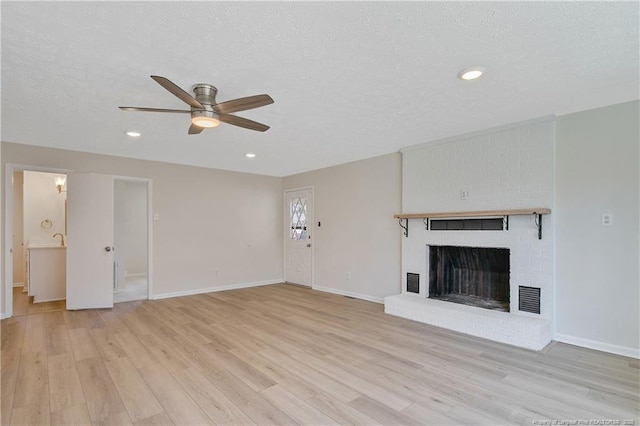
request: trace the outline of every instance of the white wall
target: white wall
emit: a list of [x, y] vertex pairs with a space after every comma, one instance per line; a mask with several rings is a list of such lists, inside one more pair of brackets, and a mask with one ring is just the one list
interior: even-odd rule
[[[444, 212], [541, 207], [550, 207], [553, 199], [553, 153], [554, 121], [550, 118], [530, 122], [518, 123], [510, 127], [470, 134], [403, 149], [403, 213]], [[460, 190], [469, 191], [468, 200], [461, 200]]]
[[21, 283], [23, 286], [25, 282], [26, 264], [26, 249], [25, 242], [23, 237], [24, 233], [23, 208], [23, 171], [13, 173], [13, 185], [14, 189], [13, 206], [13, 279], [14, 285]]
[[[556, 330], [558, 340], [634, 356], [640, 356], [639, 281], [639, 128], [639, 103], [636, 101], [559, 117], [557, 122], [556, 187], [556, 211], [555, 216], [557, 233], [556, 248], [557, 257]], [[601, 226], [602, 213], [613, 214], [613, 226]]]
[[[401, 162], [399, 153], [369, 159], [295, 175], [284, 178], [284, 190], [308, 186], [314, 186], [315, 219], [314, 230], [314, 288], [381, 302], [382, 298], [400, 292], [400, 243], [401, 229], [392, 216], [400, 212], [401, 196]], [[282, 217], [278, 223], [283, 223]]]
[[203, 289], [280, 281], [283, 277], [282, 264], [282, 179], [262, 176], [154, 162], [2, 142], [2, 166], [8, 163], [65, 169], [81, 172], [93, 172], [153, 179], [153, 211], [159, 214], [160, 220], [153, 223], [153, 257], [154, 294], [172, 295], [199, 291]]
[[[55, 179], [61, 174], [26, 171], [23, 174], [23, 210], [24, 232], [23, 237], [25, 243], [33, 242], [60, 243], [60, 237], [53, 238], [54, 233], [65, 234], [65, 208], [66, 192], [59, 193], [55, 185]], [[47, 228], [42, 222], [51, 221], [51, 227]]]

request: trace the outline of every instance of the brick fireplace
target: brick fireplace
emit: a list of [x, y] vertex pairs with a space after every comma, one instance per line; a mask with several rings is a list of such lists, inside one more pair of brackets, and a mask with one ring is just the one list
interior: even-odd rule
[[[446, 223], [432, 228], [428, 219], [417, 217], [408, 219], [403, 223], [409, 230], [402, 238], [402, 293], [385, 298], [385, 312], [394, 315], [501, 342], [536, 350], [540, 350], [550, 342], [552, 334], [553, 298], [553, 222], [551, 213], [543, 215], [523, 214], [508, 217], [508, 226], [494, 226], [496, 221], [486, 228], [467, 229], [462, 221]], [[492, 211], [552, 206], [553, 144], [555, 120], [542, 119], [537, 121], [414, 147], [403, 150], [403, 190], [402, 213]], [[483, 259], [473, 257], [482, 252], [494, 253]], [[538, 310], [530, 309], [532, 296]], [[446, 260], [437, 260], [442, 251]]]

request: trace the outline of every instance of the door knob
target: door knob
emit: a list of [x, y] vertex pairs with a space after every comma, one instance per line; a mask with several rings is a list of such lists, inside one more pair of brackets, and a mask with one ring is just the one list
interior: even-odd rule
[[105, 251], [108, 252], [109, 252], [113, 249], [109, 246], [107, 246], [106, 248], [105, 246]]
[[307, 247], [311, 247], [311, 244], [309, 243], [305, 246]]

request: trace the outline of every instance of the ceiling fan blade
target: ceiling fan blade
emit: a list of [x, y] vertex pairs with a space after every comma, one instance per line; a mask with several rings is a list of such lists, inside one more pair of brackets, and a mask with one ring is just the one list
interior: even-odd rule
[[120, 106], [119, 108], [122, 110], [129, 111], [150, 112], [154, 112], [177, 113], [189, 113], [192, 111], [188, 110], [166, 109], [152, 108], [140, 107], [136, 107]]
[[270, 127], [266, 125], [244, 118], [232, 115], [219, 113], [219, 120], [226, 123], [245, 128], [252, 130], [263, 132], [269, 129]]
[[193, 124], [191, 124], [190, 128], [189, 126], [188, 134], [192, 135], [193, 134], [197, 134], [201, 133], [204, 129], [203, 127], [197, 126]]
[[232, 100], [216, 104], [212, 108], [221, 113], [230, 113], [252, 109], [271, 104], [275, 101], [268, 95], [266, 94], [261, 94]]
[[157, 76], [152, 75], [151, 78], [155, 80], [159, 84], [174, 95], [189, 105], [195, 108], [201, 109], [205, 109], [202, 104], [185, 91], [165, 77]]

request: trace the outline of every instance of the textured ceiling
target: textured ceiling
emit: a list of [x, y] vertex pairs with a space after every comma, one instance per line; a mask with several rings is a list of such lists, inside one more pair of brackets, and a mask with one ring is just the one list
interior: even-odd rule
[[[248, 2], [6, 2], [1, 2], [2, 45], [2, 141], [45, 146], [263, 174], [283, 176], [397, 151], [401, 148], [459, 134], [551, 114], [564, 114], [639, 98], [638, 2]], [[199, 81], [218, 86], [218, 102], [266, 92], [276, 100], [273, 105], [237, 114], [272, 126], [269, 132], [260, 133], [224, 124], [195, 136], [188, 136], [189, 115], [122, 112], [117, 105], [183, 108], [183, 104], [148, 77], [153, 74], [165, 76], [186, 90]], [[487, 68], [486, 76], [476, 82], [464, 82], [455, 77], [461, 69], [478, 64]], [[136, 129], [144, 135], [135, 141], [123, 132]], [[258, 154], [253, 160], [243, 157], [249, 151]]]

